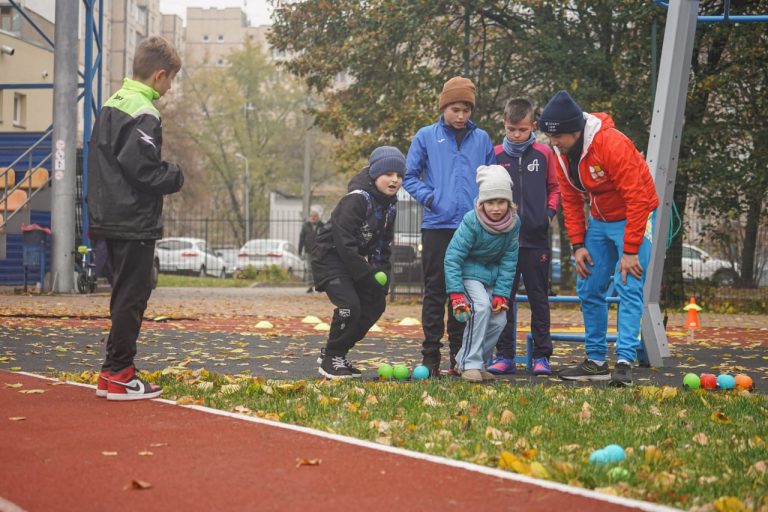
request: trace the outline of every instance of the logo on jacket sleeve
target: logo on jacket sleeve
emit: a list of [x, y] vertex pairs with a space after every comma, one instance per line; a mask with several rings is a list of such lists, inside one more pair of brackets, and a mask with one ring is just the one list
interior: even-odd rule
[[589, 169], [590, 174], [593, 179], [596, 180], [603, 178], [605, 174], [601, 167], [596, 165], [597, 166], [590, 166]]
[[137, 128], [137, 131], [143, 136], [139, 139], [149, 144], [154, 148], [156, 148], [156, 146], [153, 140], [153, 138], [140, 129]]

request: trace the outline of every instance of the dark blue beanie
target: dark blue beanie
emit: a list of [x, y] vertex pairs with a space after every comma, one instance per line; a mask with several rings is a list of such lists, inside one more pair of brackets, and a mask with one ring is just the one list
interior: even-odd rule
[[558, 134], [578, 132], [583, 130], [585, 122], [582, 110], [569, 94], [566, 90], [562, 90], [557, 92], [545, 107], [539, 118], [538, 123], [541, 130], [545, 133], [554, 134]]
[[405, 162], [405, 158], [401, 151], [397, 148], [392, 146], [382, 146], [373, 150], [369, 159], [369, 175], [374, 181], [381, 175], [391, 172], [396, 172], [400, 177], [404, 177], [406, 167]]

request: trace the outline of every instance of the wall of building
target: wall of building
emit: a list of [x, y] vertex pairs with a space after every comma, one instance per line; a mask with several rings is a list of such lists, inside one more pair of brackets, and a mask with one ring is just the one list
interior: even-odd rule
[[[0, 132], [44, 131], [52, 124], [52, 89], [0, 89]], [[53, 54], [52, 50], [22, 40], [0, 30], [0, 44], [14, 48], [14, 55], [0, 54], [0, 75], [5, 83], [38, 83], [53, 84]]]

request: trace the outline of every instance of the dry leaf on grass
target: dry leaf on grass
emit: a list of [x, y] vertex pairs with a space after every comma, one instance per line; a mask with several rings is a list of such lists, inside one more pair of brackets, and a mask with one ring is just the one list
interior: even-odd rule
[[297, 458], [297, 462], [296, 466], [297, 468], [303, 466], [317, 466], [321, 464], [322, 463], [322, 459], [313, 459]]

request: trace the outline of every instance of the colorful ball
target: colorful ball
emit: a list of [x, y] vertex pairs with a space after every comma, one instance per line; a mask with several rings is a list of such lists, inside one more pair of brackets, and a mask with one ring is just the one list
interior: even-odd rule
[[704, 373], [700, 377], [700, 384], [701, 388], [706, 389], [714, 389], [717, 387], [717, 383], [716, 376], [712, 374]]
[[735, 385], [735, 381], [734, 377], [728, 374], [722, 374], [717, 377], [717, 383], [719, 388], [724, 390], [728, 390], [733, 389]]
[[606, 453], [607, 462], [620, 462], [626, 459], [626, 455], [624, 449], [620, 446], [616, 444], [612, 444], [607, 446], [602, 450]]
[[699, 376], [693, 373], [689, 373], [684, 376], [683, 384], [686, 388], [693, 389], [698, 389], [701, 385]]
[[388, 379], [393, 377], [394, 370], [392, 366], [389, 364], [384, 363], [378, 367], [378, 374], [380, 377]]
[[429, 378], [430, 374], [429, 370], [426, 366], [420, 365], [413, 369], [412, 377], [417, 380], [421, 380]]
[[405, 380], [410, 376], [410, 372], [409, 368], [405, 365], [396, 365], [393, 369], [393, 374], [395, 379], [400, 380]]
[[592, 453], [589, 458], [589, 464], [605, 464], [609, 461], [605, 450], [597, 450]]
[[618, 466], [613, 468], [608, 472], [608, 476], [614, 481], [627, 480], [629, 477], [629, 473], [627, 469]]
[[754, 387], [754, 383], [751, 377], [745, 374], [739, 374], [735, 376], [735, 386], [739, 389], [750, 390]]
[[386, 285], [388, 279], [386, 273], [382, 272], [383, 271], [379, 271], [374, 274], [374, 276], [375, 280], [382, 286]]

